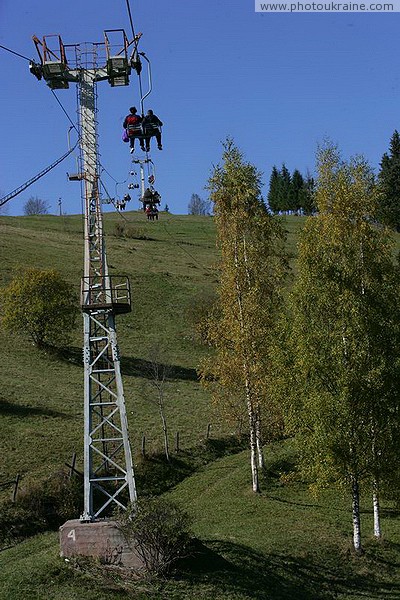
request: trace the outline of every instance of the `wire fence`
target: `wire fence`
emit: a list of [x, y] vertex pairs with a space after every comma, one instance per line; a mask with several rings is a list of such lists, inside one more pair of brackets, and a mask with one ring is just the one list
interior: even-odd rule
[[[169, 451], [176, 454], [200, 444], [211, 440], [213, 431], [218, 432], [218, 425], [214, 431], [214, 426], [209, 422], [204, 430], [204, 436], [198, 437], [197, 439], [189, 438], [186, 433], [183, 437], [181, 432], [178, 430], [172, 435], [168, 432], [168, 439]], [[132, 448], [133, 452], [141, 455], [142, 458], [148, 458], [156, 454], [162, 454], [165, 450], [165, 439], [161, 434], [156, 436], [150, 436], [146, 433], [142, 433], [140, 440], [135, 447]], [[16, 502], [20, 484], [22, 479], [22, 474], [17, 474], [15, 478], [4, 482], [0, 482], [0, 491], [8, 488], [12, 488], [11, 500], [14, 504]], [[63, 464], [68, 468], [69, 477], [77, 476], [83, 479], [84, 473], [77, 468], [77, 453], [73, 452], [70, 461]], [[223, 437], [240, 437], [243, 433], [240, 427], [236, 432], [232, 432]], [[186, 438], [186, 443], [182, 444], [182, 437]]]

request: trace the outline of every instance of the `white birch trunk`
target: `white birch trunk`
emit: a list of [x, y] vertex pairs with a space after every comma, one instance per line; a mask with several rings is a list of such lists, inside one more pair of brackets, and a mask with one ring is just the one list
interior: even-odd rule
[[374, 480], [373, 485], [373, 504], [374, 526], [374, 537], [380, 540], [382, 536], [380, 520], [380, 513], [379, 492], [379, 488], [377, 480]]
[[[254, 407], [252, 399], [249, 371], [245, 356], [245, 352], [243, 352], [243, 370], [246, 395], [246, 400], [249, 422], [250, 444], [250, 456], [252, 479], [252, 489], [254, 493], [259, 493], [259, 484], [257, 460], [257, 446], [256, 423], [256, 419]], [[243, 345], [244, 322], [244, 318], [242, 302], [242, 295], [239, 283], [236, 276], [235, 288], [236, 286], [237, 299], [239, 314], [240, 329], [242, 337], [242, 343]], [[235, 251], [234, 254], [235, 268], [238, 269], [237, 239], [235, 242], [234, 247]]]
[[258, 466], [261, 470], [265, 470], [265, 463], [263, 449], [261, 431], [261, 423], [259, 414], [257, 413], [255, 425], [256, 425], [256, 440], [257, 450]]
[[248, 386], [248, 381], [246, 381], [246, 388], [247, 404], [249, 421], [250, 435], [250, 456], [252, 479], [252, 489], [254, 493], [259, 493], [259, 482], [257, 460], [257, 441], [254, 412], [251, 401]]
[[352, 490], [352, 508], [353, 530], [353, 543], [354, 549], [358, 555], [362, 553], [361, 538], [360, 512], [359, 503], [359, 486], [357, 477], [353, 475], [351, 476]]

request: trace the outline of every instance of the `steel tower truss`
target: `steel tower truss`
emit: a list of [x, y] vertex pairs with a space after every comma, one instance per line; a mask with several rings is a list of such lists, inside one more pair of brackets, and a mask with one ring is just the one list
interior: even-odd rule
[[[80, 174], [84, 207], [84, 275], [81, 288], [81, 302], [84, 324], [84, 343], [83, 350], [84, 372], [84, 509], [80, 521], [93, 521], [108, 514], [110, 509], [117, 507], [126, 508], [128, 503], [136, 502], [136, 492], [119, 355], [114, 315], [129, 312], [131, 303], [128, 277], [109, 275], [103, 231], [102, 203], [99, 188], [100, 179], [97, 122], [97, 82], [107, 79], [113, 86], [115, 74], [110, 68], [109, 46], [105, 45], [107, 52], [103, 66], [97, 66], [103, 57], [98, 55], [105, 48], [103, 44], [82, 44], [63, 47], [60, 37], [60, 58], [55, 52], [47, 53], [53, 61], [42, 61], [43, 75], [50, 87], [58, 89], [68, 87], [68, 83], [75, 82], [77, 87], [80, 157]], [[67, 50], [75, 50], [74, 69], [67, 64]], [[117, 55], [119, 63], [122, 56], [126, 55], [126, 37], [124, 33], [125, 48]], [[46, 42], [44, 37], [43, 54], [46, 60]], [[128, 65], [125, 82], [131, 72]]]

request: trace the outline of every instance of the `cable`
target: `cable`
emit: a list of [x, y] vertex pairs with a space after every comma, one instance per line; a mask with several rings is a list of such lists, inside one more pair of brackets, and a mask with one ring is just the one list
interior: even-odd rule
[[79, 135], [78, 129], [72, 120], [63, 106], [61, 102], [58, 98], [53, 89], [51, 89], [51, 91], [54, 97], [58, 103], [64, 113], [71, 124], [71, 125], [78, 133]]
[[102, 172], [103, 170], [117, 185], [121, 185], [125, 183], [129, 179], [127, 178], [121, 182], [116, 180], [102, 164], [100, 162], [100, 167], [102, 168]]
[[[177, 246], [185, 253], [196, 263], [202, 268], [206, 271], [211, 272], [213, 272], [212, 268], [208, 267], [207, 267], [195, 258], [190, 252], [185, 249], [187, 248], [182, 247], [179, 241], [175, 240], [173, 236], [168, 230], [166, 227], [166, 223], [163, 219], [161, 222], [166, 232], [172, 239]], [[172, 220], [171, 216], [167, 221], [167, 223]]]
[[132, 31], [133, 39], [135, 43], [135, 47], [137, 47], [137, 42], [135, 42], [136, 37], [134, 28], [133, 23], [129, 0], [126, 0], [126, 5], [128, 12], [128, 14]]
[[11, 53], [24, 59], [29, 61], [30, 62], [34, 62], [33, 60], [21, 54], [6, 47], [2, 45], [0, 45], [0, 49], [1, 48]]
[[72, 149], [69, 150], [62, 156], [53, 163], [40, 172], [35, 176], [5, 196], [0, 199], [0, 207], [19, 194], [42, 177], [59, 164], [73, 152], [78, 144], [79, 139], [75, 144]]
[[[161, 222], [162, 225], [167, 234], [168, 234], [174, 243], [178, 246], [180, 250], [186, 254], [196, 263], [203, 269], [209, 272], [214, 272], [211, 268], [204, 265], [190, 253], [187, 249], [182, 246], [180, 242], [175, 239], [173, 235], [169, 232], [165, 224], [168, 223], [172, 220], [171, 216], [167, 221], [163, 220]], [[100, 184], [103, 188], [107, 196], [109, 202], [113, 205], [115, 209], [122, 219], [128, 223], [132, 223], [132, 221], [123, 214], [118, 208], [108, 192], [102, 180], [100, 178]], [[104, 167], [101, 167], [114, 181], [116, 181]], [[120, 182], [116, 182], [117, 186]]]
[[130, 222], [130, 220], [126, 217], [121, 212], [118, 208], [114, 200], [109, 194], [104, 184], [100, 178], [99, 180], [100, 184], [103, 188], [108, 198], [110, 204], [112, 204], [117, 212], [124, 221]]
[[[77, 131], [79, 130], [77, 128], [63, 106], [58, 98], [55, 93], [53, 89], [51, 91], [53, 95], [71, 124], [73, 128]], [[0, 44], [0, 48], [1, 48], [28, 61], [31, 62], [35, 62], [29, 58]]]

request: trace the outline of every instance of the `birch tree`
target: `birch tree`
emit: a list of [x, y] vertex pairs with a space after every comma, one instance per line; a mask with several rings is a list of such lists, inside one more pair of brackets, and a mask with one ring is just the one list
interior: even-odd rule
[[278, 222], [268, 214], [260, 193], [260, 174], [254, 166], [244, 161], [242, 155], [229, 139], [224, 146], [223, 165], [215, 168], [209, 181], [217, 231], [217, 246], [220, 252], [219, 272], [220, 276], [214, 310], [207, 323], [207, 339], [215, 350], [214, 355], [203, 363], [201, 373], [204, 382], [212, 382], [214, 400], [224, 409], [226, 415], [242, 419], [244, 411], [247, 415], [250, 449], [250, 458], [253, 492], [259, 492], [259, 467], [263, 468], [262, 433], [268, 438], [272, 437], [279, 421], [279, 412], [268, 392], [269, 367], [268, 350], [277, 312], [282, 303], [281, 288], [286, 271], [286, 258], [283, 252], [284, 233]]
[[375, 520], [375, 535], [380, 535], [379, 520], [379, 480], [389, 476], [390, 466], [398, 454], [396, 439], [399, 433], [399, 352], [400, 348], [399, 323], [399, 272], [393, 261], [393, 244], [386, 230], [373, 225], [378, 195], [371, 171], [361, 156], [344, 163], [335, 147], [328, 145], [319, 150], [316, 198], [318, 216], [309, 218], [301, 235], [298, 263], [298, 277], [291, 300], [290, 330], [286, 360], [286, 369], [290, 366], [295, 384], [295, 394], [289, 395], [287, 423], [297, 434], [303, 470], [319, 486], [338, 481], [348, 485], [352, 498], [353, 544], [356, 552], [362, 553], [360, 515], [360, 484], [372, 485]]

